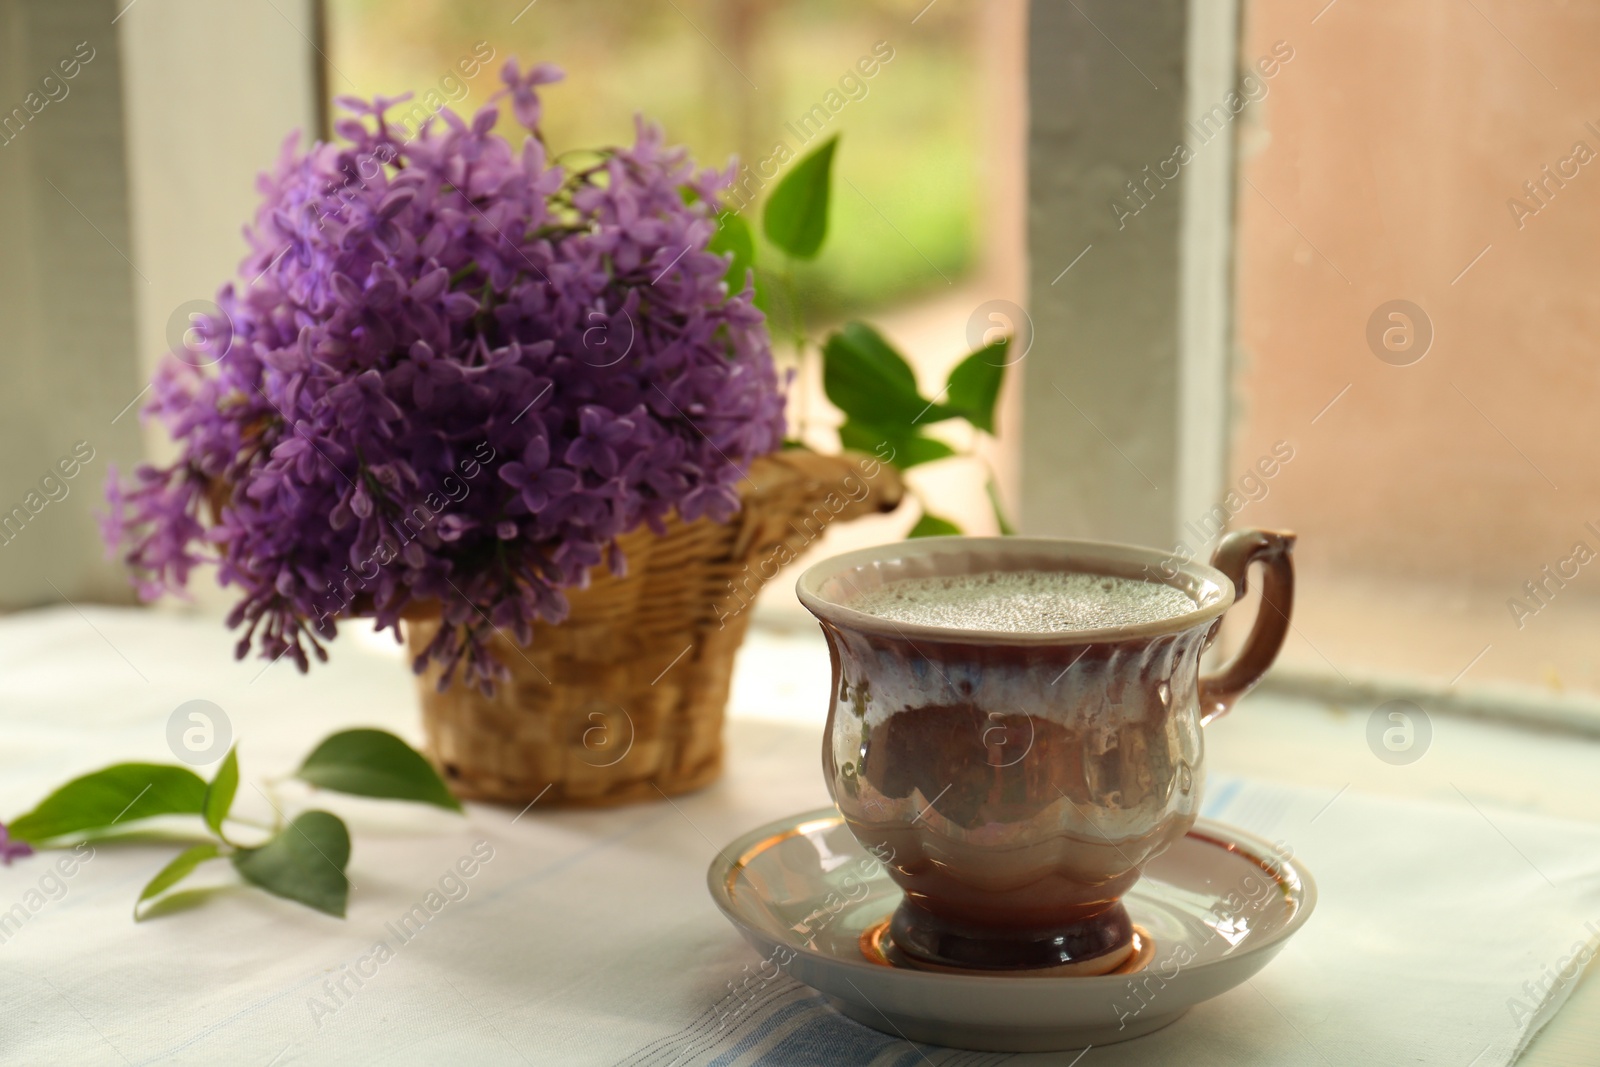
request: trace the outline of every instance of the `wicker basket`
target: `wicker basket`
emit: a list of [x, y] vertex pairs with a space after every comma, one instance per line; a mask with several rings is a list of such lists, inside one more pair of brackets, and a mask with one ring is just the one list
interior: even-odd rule
[[[629, 564], [624, 577], [596, 567], [588, 587], [570, 592], [571, 615], [560, 625], [536, 625], [532, 645], [522, 649], [503, 636], [495, 638], [494, 651], [513, 676], [490, 697], [459, 683], [439, 693], [435, 668], [419, 679], [429, 753], [459, 796], [510, 803], [610, 804], [653, 799], [705, 786], [721, 772], [721, 726], [735, 654], [744, 636], [755, 591], [834, 522], [896, 507], [903, 489], [895, 471], [861, 455], [830, 456], [794, 449], [757, 460], [742, 487], [742, 510], [730, 524], [670, 521], [663, 537], [642, 528], [619, 539]], [[430, 642], [440, 624], [436, 618], [406, 623], [413, 654]]]

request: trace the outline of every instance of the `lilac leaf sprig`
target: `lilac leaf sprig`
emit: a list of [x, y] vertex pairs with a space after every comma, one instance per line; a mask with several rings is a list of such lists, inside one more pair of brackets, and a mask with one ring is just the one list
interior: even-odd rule
[[[160, 817], [198, 817], [207, 836], [176, 855], [146, 884], [135, 903], [134, 920], [147, 917], [154, 903], [206, 862], [226, 858], [243, 880], [269, 892], [342, 919], [346, 910], [350, 882], [345, 872], [352, 848], [346, 823], [327, 811], [307, 810], [289, 820], [274, 803], [276, 821], [263, 841], [243, 845], [227, 830], [240, 780], [236, 747], [229, 750], [208, 783], [188, 767], [173, 764], [121, 763], [72, 779], [8, 825], [9, 836], [24, 847], [108, 841], [148, 826], [147, 820]], [[292, 776], [315, 787], [353, 795], [423, 803], [459, 813], [464, 809], [425, 758], [396, 736], [380, 730], [359, 728], [336, 732], [315, 747]]]
[[[1007, 366], [1026, 357], [1032, 327], [1020, 353], [1013, 352], [1016, 328], [977, 346], [957, 363], [934, 398], [922, 397], [913, 366], [882, 333], [868, 323], [854, 320], [832, 331], [818, 347], [825, 395], [845, 417], [837, 432], [843, 448], [872, 453], [901, 471], [954, 456], [978, 461], [986, 470], [985, 489], [999, 533], [1014, 534], [1001, 499], [997, 474], [977, 448], [980, 436], [997, 434], [997, 408]], [[731, 254], [730, 277], [752, 273], [758, 306], [775, 287], [786, 293], [787, 313], [797, 360], [804, 363], [813, 351], [793, 270], [794, 262], [814, 260], [823, 249], [829, 226], [833, 166], [839, 139], [835, 134], [790, 167], [762, 204], [759, 221], [768, 245], [782, 255], [781, 265], [775, 267], [757, 254], [750, 223], [738, 214], [724, 213], [713, 247]], [[908, 538], [962, 534], [958, 524], [935, 513], [914, 486], [908, 488], [922, 511]], [[964, 453], [926, 432], [930, 425], [954, 419], [967, 423], [972, 443]], [[797, 434], [803, 439], [807, 429], [804, 407], [799, 412]]]

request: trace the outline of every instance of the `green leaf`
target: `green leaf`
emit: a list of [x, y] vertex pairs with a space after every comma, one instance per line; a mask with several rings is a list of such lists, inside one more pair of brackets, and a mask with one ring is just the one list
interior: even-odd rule
[[206, 843], [193, 846], [180, 853], [170, 862], [145, 886], [136, 902], [134, 912], [135, 922], [140, 919], [139, 905], [164, 892], [189, 874], [201, 863], [219, 857], [220, 849], [216, 843]]
[[947, 407], [979, 429], [991, 434], [995, 433], [994, 415], [996, 402], [1003, 382], [1009, 341], [1007, 337], [970, 353], [952, 370], [947, 380], [945, 399]]
[[898, 429], [902, 435], [909, 435], [915, 425], [940, 421], [952, 415], [947, 409], [924, 399], [918, 391], [914, 372], [902, 355], [868, 324], [852, 321], [826, 339], [823, 351], [823, 374], [825, 391], [830, 401], [851, 419], [868, 425]]
[[772, 294], [762, 271], [757, 270], [754, 275], [754, 286], [753, 305], [770, 320], [772, 315]]
[[370, 797], [416, 801], [460, 812], [462, 807], [426, 759], [395, 735], [377, 729], [352, 729], [329, 736], [308, 756], [295, 775], [303, 781], [333, 791]]
[[230, 856], [234, 866], [246, 880], [274, 894], [340, 918], [345, 915], [349, 883], [344, 871], [350, 856], [350, 840], [345, 824], [331, 813], [314, 810], [299, 815], [285, 828], [258, 848], [237, 851]]
[[34, 809], [10, 822], [8, 829], [13, 838], [35, 844], [69, 834], [95, 830], [165, 814], [201, 814], [205, 800], [206, 783], [189, 768], [166, 764], [122, 763], [74, 779], [53, 792]]
[[998, 484], [995, 478], [991, 475], [986, 482], [985, 488], [996, 520], [999, 531], [1003, 536], [1013, 536], [1016, 532], [1015, 528], [1009, 522], [1004, 512], [1003, 503], [1000, 497]]
[[934, 536], [957, 535], [962, 534], [962, 529], [949, 520], [924, 512], [917, 522], [906, 536], [910, 538]]
[[817, 256], [826, 235], [831, 183], [831, 165], [837, 142], [836, 134], [792, 166], [767, 199], [763, 209], [763, 229], [766, 236], [776, 247], [795, 258], [809, 260]]
[[218, 835], [222, 836], [222, 824], [229, 812], [237, 791], [239, 776], [237, 761], [237, 744], [229, 751], [219, 767], [212, 781], [206, 788], [203, 804], [203, 815], [207, 825]]
[[754, 240], [748, 224], [741, 215], [728, 211], [718, 216], [719, 226], [708, 245], [708, 251], [720, 255], [731, 255], [732, 257], [725, 279], [730, 293], [739, 293], [745, 288], [748, 272], [754, 263]]
[[[900, 470], [956, 455], [955, 450], [942, 441], [921, 434], [915, 431], [893, 430], [848, 420], [839, 429], [841, 445], [845, 448], [876, 455], [879, 459]], [[889, 454], [884, 454], [884, 446], [888, 446]]]

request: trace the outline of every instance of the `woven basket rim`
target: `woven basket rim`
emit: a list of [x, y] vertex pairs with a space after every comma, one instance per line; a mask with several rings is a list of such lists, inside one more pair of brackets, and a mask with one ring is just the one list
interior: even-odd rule
[[[807, 456], [823, 461], [834, 461], [837, 467], [857, 465], [862, 458], [877, 463], [882, 471], [890, 475], [879, 490], [875, 510], [886, 513], [896, 508], [904, 496], [904, 484], [895, 468], [867, 454], [852, 450], [842, 450], [837, 453], [822, 453], [808, 448], [785, 449], [755, 457], [750, 464], [751, 469], [766, 460], [771, 465], [781, 464], [790, 468], [794, 477], [804, 476], [779, 458]], [[399, 615], [403, 621], [435, 620], [443, 616], [438, 598], [428, 598], [410, 603]], [[736, 522], [749, 508], [756, 507], [770, 490], [770, 486], [751, 490], [748, 478], [740, 482], [740, 509], [728, 522]], [[608, 549], [625, 538], [646, 534], [659, 537], [642, 518], [637, 524], [618, 534], [608, 545]], [[358, 619], [375, 617], [375, 612], [368, 608], [335, 617]], [[585, 589], [587, 585], [575, 583], [555, 587], [563, 593]], [[681, 521], [675, 508], [662, 520], [668, 527]], [[352, 603], [360, 603], [363, 597], [356, 597]]]

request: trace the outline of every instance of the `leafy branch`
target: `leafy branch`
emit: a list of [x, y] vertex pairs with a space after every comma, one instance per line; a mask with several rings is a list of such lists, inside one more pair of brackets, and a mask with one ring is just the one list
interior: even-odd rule
[[[161, 897], [206, 862], [227, 859], [242, 879], [268, 892], [340, 918], [345, 915], [349, 884], [345, 871], [352, 850], [345, 822], [329, 812], [309, 809], [286, 821], [276, 802], [272, 802], [277, 817], [265, 841], [252, 845], [239, 844], [227, 831], [228, 824], [256, 825], [231, 814], [240, 779], [236, 746], [229, 751], [208, 783], [187, 767], [173, 764], [121, 763], [71, 780], [8, 825], [10, 838], [41, 847], [61, 845], [84, 839], [111, 840], [131, 825], [160, 816], [196, 816], [210, 839], [189, 846], [167, 863], [144, 887], [133, 907], [136, 921], [149, 915], [147, 904]], [[460, 813], [463, 809], [427, 760], [395, 735], [376, 729], [353, 729], [329, 735], [305, 759], [292, 776], [315, 787], [351, 795], [425, 803]]]
[[[870, 324], [854, 320], [829, 334], [818, 347], [808, 339], [792, 264], [817, 258], [826, 240], [830, 207], [832, 166], [838, 139], [835, 135], [792, 166], [761, 206], [762, 231], [768, 243], [784, 255], [782, 268], [774, 271], [758, 262], [755, 238], [745, 218], [725, 211], [708, 249], [732, 256], [726, 280], [731, 289], [740, 289], [753, 278], [757, 306], [770, 315], [770, 281], [776, 281], [783, 294], [797, 362], [802, 371], [820, 353], [824, 392], [846, 418], [839, 432], [842, 447], [876, 453], [879, 459], [903, 471], [927, 463], [958, 457], [983, 463], [986, 471], [985, 489], [1001, 534], [1015, 532], [1002, 507], [997, 477], [976, 449], [979, 434], [996, 435], [996, 407], [1009, 359], [1010, 337], [1002, 338], [970, 352], [953, 368], [938, 395], [931, 399], [921, 396], [913, 369], [902, 354]], [[913, 489], [923, 513], [908, 535], [912, 537], [962, 533], [956, 522], [936, 515]], [[973, 430], [971, 447], [961, 452], [926, 431], [929, 426], [950, 420], [964, 420]], [[802, 375], [795, 437], [804, 440], [808, 424]]]

